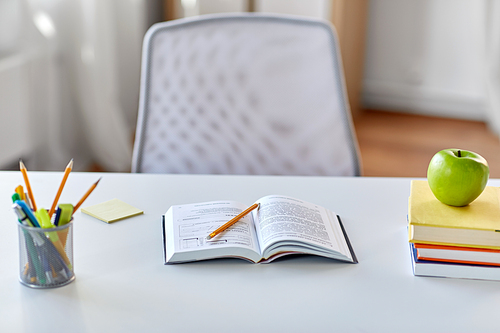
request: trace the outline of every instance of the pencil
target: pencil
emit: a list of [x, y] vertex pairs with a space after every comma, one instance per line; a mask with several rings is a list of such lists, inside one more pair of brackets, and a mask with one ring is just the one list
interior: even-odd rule
[[226, 223], [220, 227], [218, 228], [207, 236], [206, 239], [209, 240], [211, 239], [231, 226], [237, 222], [253, 210], [258, 207], [259, 207], [259, 203], [256, 203], [251, 206], [242, 212]]
[[98, 179], [89, 189], [80, 200], [74, 207], [73, 212], [77, 212], [76, 211], [83, 203], [92, 192], [95, 188], [99, 182], [102, 178], [102, 177]]
[[50, 219], [54, 213], [61, 194], [63, 190], [65, 184], [69, 175], [72, 170], [73, 164], [73, 159], [71, 159], [67, 166], [65, 170], [64, 175], [58, 190], [56, 196], [50, 209], [48, 214]]
[[19, 161], [20, 165], [20, 170], [22, 173], [25, 183], [28, 193], [29, 198], [34, 211], [38, 210], [37, 209], [33, 194], [30, 183], [28, 178], [27, 171], [27, 170], [22, 160]]
[[24, 190], [22, 186], [23, 185], [20, 185], [16, 187], [15, 192], [19, 194], [20, 198], [20, 200], [24, 200], [25, 202], [25, 195]]

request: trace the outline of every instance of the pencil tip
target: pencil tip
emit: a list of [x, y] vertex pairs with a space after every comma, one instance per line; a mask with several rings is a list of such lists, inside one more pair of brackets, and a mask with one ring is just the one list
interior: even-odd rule
[[72, 168], [73, 164], [73, 159], [71, 159], [67, 166], [67, 168]]
[[97, 185], [100, 181], [102, 178], [101, 176], [96, 182], [95, 184]]
[[21, 169], [24, 169], [25, 167], [24, 163], [23, 163], [22, 159], [19, 159], [19, 164]]

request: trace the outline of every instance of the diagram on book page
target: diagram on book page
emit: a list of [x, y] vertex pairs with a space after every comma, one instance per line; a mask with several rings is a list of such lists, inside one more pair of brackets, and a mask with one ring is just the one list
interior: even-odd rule
[[181, 249], [192, 249], [205, 246], [228, 245], [233, 245], [237, 244], [251, 247], [252, 245], [250, 227], [247, 223], [238, 222], [228, 229], [222, 234], [215, 238], [208, 240], [206, 238], [208, 234], [228, 221], [224, 220], [219, 221], [215, 221], [195, 223], [184, 225], [183, 224], [179, 225], [179, 236]]
[[215, 237], [209, 240], [206, 239], [209, 234], [230, 220], [241, 212], [245, 207], [238, 208], [234, 202], [211, 202], [207, 203], [184, 205], [175, 207], [174, 216], [175, 216], [174, 225], [176, 245], [179, 249], [187, 251], [212, 247], [239, 246], [249, 247], [253, 249], [257, 244], [257, 240], [253, 223], [251, 216], [246, 216], [236, 223]]

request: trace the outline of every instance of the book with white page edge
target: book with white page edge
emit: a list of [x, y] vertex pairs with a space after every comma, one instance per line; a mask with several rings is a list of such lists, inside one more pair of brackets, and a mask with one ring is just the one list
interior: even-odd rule
[[438, 277], [485, 280], [491, 280], [500, 281], [500, 267], [494, 266], [481, 265], [465, 264], [446, 262], [433, 261], [419, 260], [417, 257], [416, 249], [412, 243], [410, 243], [410, 249], [413, 274], [417, 276]]
[[213, 238], [207, 239], [209, 234], [246, 209], [248, 205], [232, 201], [217, 201], [171, 206], [163, 216], [164, 263], [169, 264], [220, 258], [242, 258], [254, 263], [265, 263], [286, 255], [295, 254], [310, 254], [352, 263], [358, 262], [344, 227], [338, 215], [323, 207], [294, 198], [280, 195], [270, 195], [257, 200], [259, 207]]

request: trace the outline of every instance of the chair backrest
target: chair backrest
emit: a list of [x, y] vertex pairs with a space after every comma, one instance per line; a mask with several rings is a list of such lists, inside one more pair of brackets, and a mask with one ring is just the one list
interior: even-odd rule
[[223, 15], [209, 15], [155, 24], [146, 34], [143, 47], [140, 106], [131, 172], [158, 173], [300, 175], [360, 176], [359, 152], [347, 99], [342, 66], [337, 38], [331, 25], [325, 21], [291, 16], [256, 14], [227, 14]]

